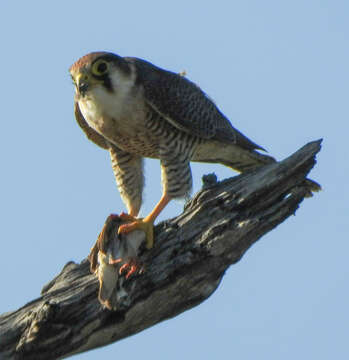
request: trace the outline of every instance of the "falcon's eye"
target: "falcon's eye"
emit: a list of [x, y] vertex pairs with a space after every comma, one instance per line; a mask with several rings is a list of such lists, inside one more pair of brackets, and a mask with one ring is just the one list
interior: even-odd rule
[[108, 69], [108, 63], [104, 60], [100, 59], [102, 60], [97, 60], [92, 66], [92, 73], [97, 76], [101, 76], [107, 73]]

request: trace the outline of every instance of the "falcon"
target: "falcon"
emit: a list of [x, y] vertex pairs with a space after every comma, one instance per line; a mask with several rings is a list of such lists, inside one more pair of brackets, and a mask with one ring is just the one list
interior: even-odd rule
[[[242, 172], [274, 162], [274, 158], [260, 153], [255, 150], [264, 150], [261, 146], [257, 145], [232, 126], [230, 122], [207, 95], [196, 85], [183, 75], [162, 69], [142, 59], [131, 57], [123, 57], [107, 52], [93, 52], [82, 57], [71, 66], [70, 71], [75, 87], [75, 118], [89, 139], [99, 146], [109, 151], [113, 170], [122, 199], [126, 206], [128, 214], [122, 214], [128, 223], [119, 227], [119, 232], [127, 233], [135, 229], [142, 229], [146, 234], [147, 249], [153, 246], [153, 225], [155, 220], [171, 199], [183, 198], [189, 195], [192, 187], [191, 161], [222, 164], [238, 171]], [[162, 198], [146, 218], [137, 218], [142, 203], [143, 179], [143, 161], [145, 157], [161, 160]]]

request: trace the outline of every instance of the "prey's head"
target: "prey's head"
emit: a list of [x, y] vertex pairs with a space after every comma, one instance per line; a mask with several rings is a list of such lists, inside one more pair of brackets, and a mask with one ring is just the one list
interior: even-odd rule
[[82, 57], [73, 64], [69, 70], [72, 78], [75, 85], [76, 93], [79, 98], [83, 98], [96, 91], [96, 90], [111, 93], [118, 91], [118, 87], [122, 87], [124, 82], [128, 84], [131, 74], [131, 69], [128, 63], [121, 56], [106, 52], [93, 52]]

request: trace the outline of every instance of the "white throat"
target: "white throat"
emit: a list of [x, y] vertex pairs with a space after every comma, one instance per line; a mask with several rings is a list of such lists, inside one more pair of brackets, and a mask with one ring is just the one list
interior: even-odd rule
[[128, 117], [132, 112], [132, 107], [138, 95], [133, 92], [134, 87], [135, 75], [133, 71], [130, 76], [128, 76], [115, 69], [110, 75], [113, 91], [109, 92], [102, 84], [93, 87], [84, 98], [80, 98], [79, 103], [80, 109], [88, 124], [97, 131], [100, 132], [101, 126], [102, 128], [109, 117], [117, 121], [121, 121]]

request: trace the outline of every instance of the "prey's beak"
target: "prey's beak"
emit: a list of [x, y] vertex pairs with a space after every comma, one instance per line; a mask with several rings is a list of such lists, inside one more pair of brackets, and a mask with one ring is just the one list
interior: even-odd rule
[[89, 76], [85, 73], [79, 73], [76, 78], [76, 84], [78, 92], [83, 96], [85, 95], [89, 88], [90, 83], [89, 82]]

